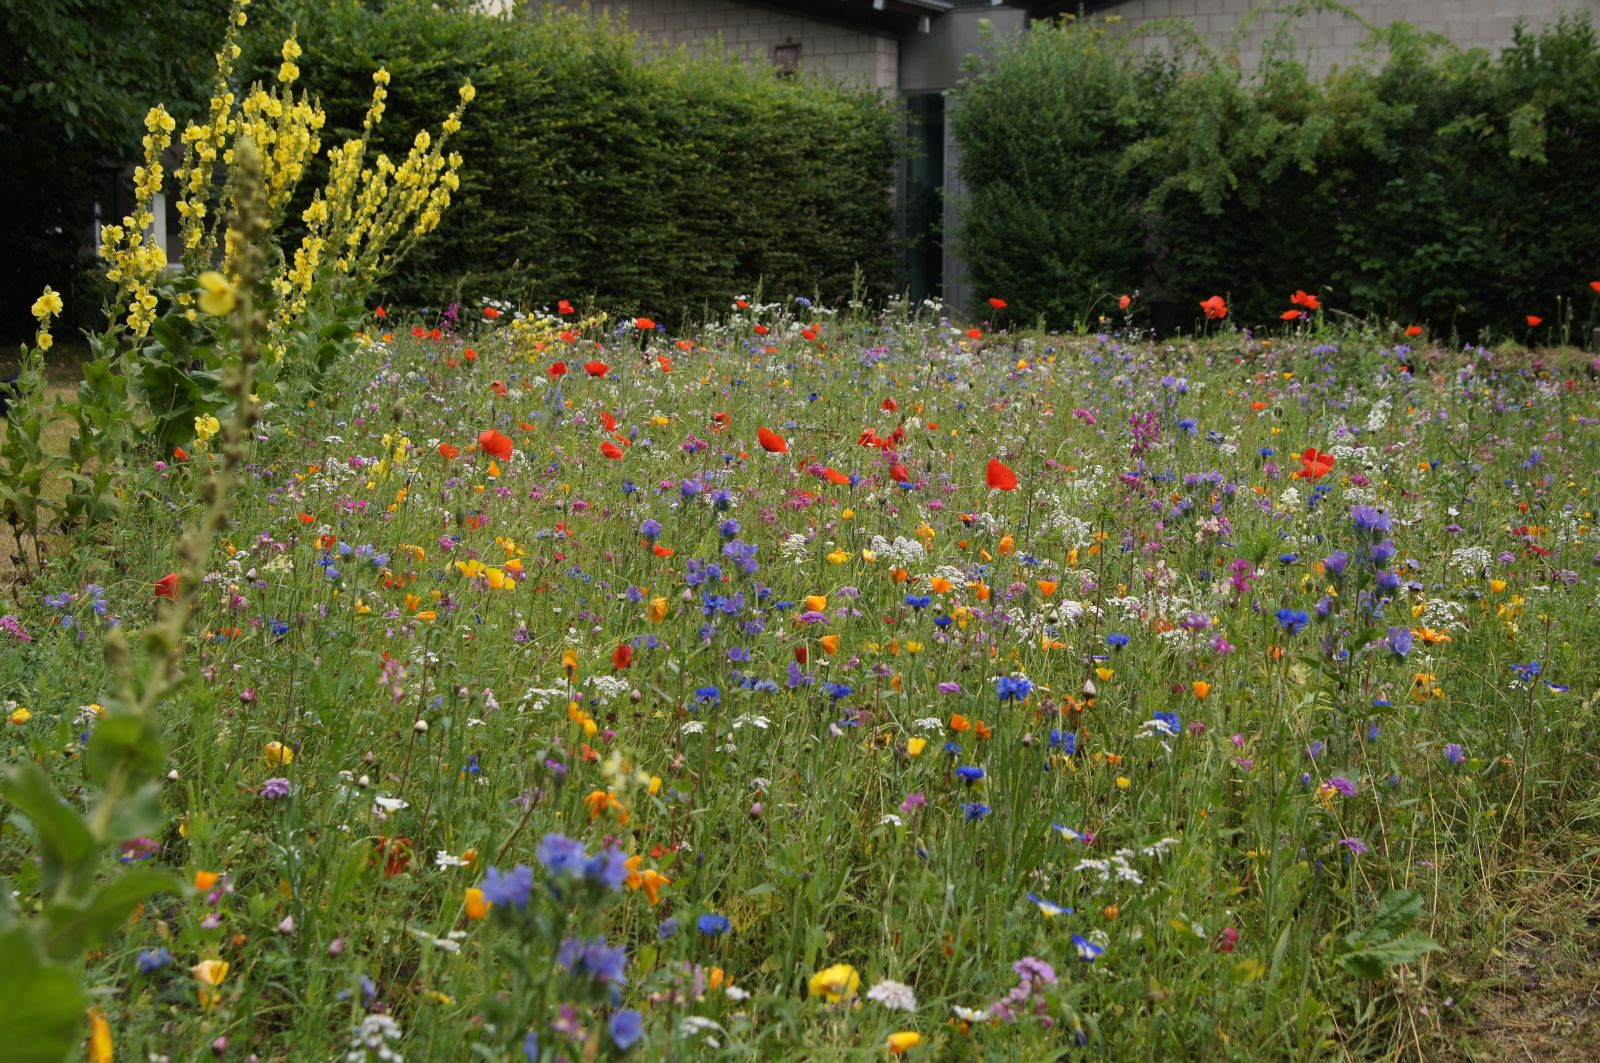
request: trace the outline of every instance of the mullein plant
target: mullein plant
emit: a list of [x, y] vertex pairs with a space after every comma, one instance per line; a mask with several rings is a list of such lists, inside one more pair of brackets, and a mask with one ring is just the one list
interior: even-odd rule
[[[300, 46], [293, 36], [284, 41], [274, 85], [235, 92], [235, 64], [249, 0], [235, 0], [222, 46], [216, 56], [216, 76], [206, 114], [181, 129], [162, 105], [153, 106], [146, 118], [142, 161], [134, 170], [134, 204], [121, 222], [101, 228], [100, 253], [113, 288], [104, 331], [88, 336], [93, 356], [75, 400], [64, 407], [77, 424], [68, 457], [64, 522], [93, 527], [120, 512], [124, 501], [117, 472], [130, 451], [148, 445], [163, 460], [194, 444], [204, 451], [212, 422], [228, 413], [229, 401], [221, 384], [230, 338], [200, 306], [203, 276], [237, 255], [220, 226], [218, 203], [228, 202], [239, 179], [238, 145], [246, 138], [255, 146], [266, 205], [268, 260], [262, 293], [269, 321], [255, 395], [295, 403], [313, 393], [329, 365], [355, 350], [355, 334], [371, 287], [438, 226], [459, 185], [460, 154], [445, 150], [475, 92], [470, 83], [462, 85], [459, 106], [445, 118], [438, 132], [418, 131], [411, 151], [396, 164], [383, 154], [367, 165], [367, 145], [385, 110], [390, 74], [379, 69], [361, 137], [328, 149], [329, 180], [301, 215], [307, 233], [293, 251], [277, 248], [276, 237], [305, 174], [321, 151], [326, 114], [310, 94], [298, 90]], [[165, 188], [172, 192], [179, 220], [181, 263], [171, 265], [152, 235], [154, 198]], [[165, 162], [176, 136], [182, 159], [168, 183]]]
[[31, 308], [38, 325], [34, 345], [22, 347], [20, 369], [15, 381], [7, 386], [6, 433], [0, 448], [0, 515], [13, 531], [14, 562], [20, 570], [27, 571], [25, 542], [32, 545], [34, 570], [40, 563], [39, 535], [41, 514], [46, 507], [44, 488], [47, 478], [61, 466], [61, 459], [45, 452], [44, 433], [50, 415], [45, 399], [45, 353], [53, 344], [50, 321], [64, 309], [60, 295], [47, 286]]
[[[90, 991], [83, 983], [83, 959], [153, 896], [181, 892], [181, 881], [149, 866], [124, 867], [106, 860], [113, 847], [134, 845], [164, 831], [166, 818], [160, 788], [164, 754], [157, 708], [183, 685], [182, 644], [197, 609], [214, 537], [227, 525], [231, 495], [259, 411], [250, 396], [267, 315], [261, 294], [266, 273], [269, 206], [258, 150], [248, 137], [235, 145], [229, 246], [236, 249], [226, 266], [233, 279], [211, 278], [201, 309], [228, 326], [236, 342], [223, 384], [233, 412], [219, 427], [222, 445], [208, 477], [199, 483], [200, 511], [179, 542], [181, 564], [170, 598], [143, 634], [145, 661], [137, 665], [120, 626], [108, 630], [103, 646], [111, 684], [82, 749], [82, 801], [60, 795], [43, 765], [32, 759], [7, 768], [0, 789], [29, 832], [38, 860], [22, 865], [0, 892], [0, 953], [9, 961], [0, 968], [0, 1029], [6, 1030], [8, 1059], [58, 1061], [82, 1038]], [[111, 1059], [110, 1030], [102, 1015], [90, 1011], [88, 1025], [91, 1058]]]

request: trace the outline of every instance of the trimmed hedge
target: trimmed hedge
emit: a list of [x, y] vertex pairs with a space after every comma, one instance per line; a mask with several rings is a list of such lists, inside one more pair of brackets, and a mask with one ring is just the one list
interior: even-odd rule
[[1291, 53], [1271, 50], [1256, 74], [1247, 78], [1233, 59], [1189, 42], [1158, 56], [1140, 57], [1133, 42], [1092, 20], [1040, 25], [999, 48], [994, 64], [973, 73], [958, 91], [955, 129], [970, 197], [961, 236], [977, 290], [1004, 295], [1019, 314], [1066, 326], [1122, 292], [1142, 287], [1150, 301], [1171, 300], [1180, 326], [1198, 320], [1200, 299], [1227, 294], [1235, 320], [1250, 324], [1276, 323], [1294, 289], [1322, 289], [1331, 306], [1470, 336], [1526, 332], [1525, 315], [1536, 314], [1555, 327], [1565, 307], [1580, 326], [1592, 313], [1600, 250], [1600, 45], [1587, 17], [1571, 17], [1538, 34], [1522, 32], [1500, 56], [1459, 51], [1401, 24], [1373, 32], [1373, 60], [1317, 81]]
[[[373, 9], [351, 0], [322, 5], [290, 5], [271, 28], [281, 36], [292, 16], [302, 45], [302, 83], [320, 98], [330, 117], [324, 139], [352, 136], [367, 105], [373, 69], [386, 66], [393, 78], [384, 129], [395, 137], [449, 109], [458, 83], [470, 76], [479, 92], [453, 145], [465, 156], [461, 190], [442, 225], [388, 282], [389, 298], [416, 305], [481, 295], [550, 304], [562, 297], [662, 314], [725, 307], [732, 295], [761, 286], [769, 294], [804, 294], [835, 302], [848, 297], [858, 267], [870, 291], [885, 291], [894, 269], [892, 186], [899, 120], [892, 105], [880, 97], [809, 79], [786, 79], [740, 62], [675, 54], [646, 57], [615, 24], [555, 9], [513, 20], [404, 0]], [[276, 68], [274, 33], [257, 28], [252, 66], [265, 78]], [[393, 158], [408, 144], [381, 142]]]

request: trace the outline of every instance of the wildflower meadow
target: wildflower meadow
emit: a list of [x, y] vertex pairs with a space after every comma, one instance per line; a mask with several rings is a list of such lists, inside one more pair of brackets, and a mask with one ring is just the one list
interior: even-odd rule
[[[174, 136], [190, 160], [176, 177], [193, 254], [177, 272], [147, 262], [138, 207], [104, 249], [116, 290], [75, 398], [48, 401], [41, 384], [60, 296], [43, 295], [0, 455], [11, 558], [1, 619], [0, 1059], [485, 1060], [1467, 1059], [1500, 1055], [1513, 1043], [1577, 1059], [1600, 1048], [1592, 979], [1600, 958], [1600, 703], [1599, 366], [1577, 351], [1445, 342], [1421, 326], [1340, 315], [1310, 274], [1270, 330], [1237, 328], [1225, 291], [1192, 308], [1193, 333], [1156, 341], [1134, 288], [1070, 335], [1034, 329], [995, 291], [975, 320], [940, 306], [739, 292], [694, 321], [570, 298], [386, 307], [376, 286], [443, 223], [460, 161], [443, 142], [471, 119], [472, 86], [398, 164], [365, 151], [391, 85], [379, 70], [367, 128], [323, 150], [320, 109], [296, 90], [298, 44], [288, 40], [275, 87], [231, 94], [184, 132], [153, 110], [139, 195], [154, 195]], [[284, 225], [296, 185], [320, 157], [327, 183]], [[66, 455], [39, 442], [53, 417], [74, 426]]]

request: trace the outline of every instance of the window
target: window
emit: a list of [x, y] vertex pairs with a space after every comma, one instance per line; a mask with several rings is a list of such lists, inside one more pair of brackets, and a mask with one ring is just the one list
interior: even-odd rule
[[788, 42], [773, 46], [773, 61], [782, 76], [793, 76], [799, 73], [800, 67], [801, 45], [795, 42]]

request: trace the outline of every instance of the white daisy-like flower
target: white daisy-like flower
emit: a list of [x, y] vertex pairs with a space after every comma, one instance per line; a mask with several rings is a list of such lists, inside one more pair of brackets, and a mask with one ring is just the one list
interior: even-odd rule
[[901, 982], [890, 980], [883, 980], [874, 985], [866, 994], [867, 999], [876, 1002], [889, 1009], [914, 1012], [917, 1006], [914, 992], [911, 987]]

